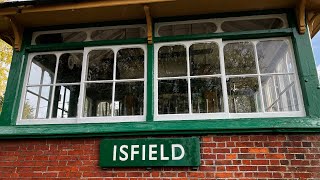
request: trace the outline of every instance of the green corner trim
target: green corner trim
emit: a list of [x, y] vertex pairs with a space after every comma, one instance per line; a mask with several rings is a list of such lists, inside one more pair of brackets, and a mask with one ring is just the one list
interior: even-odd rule
[[91, 137], [102, 136], [106, 137], [121, 136], [159, 135], [191, 135], [215, 133], [253, 133], [288, 132], [302, 133], [315, 132], [320, 133], [320, 118], [266, 118], [264, 119], [232, 119], [210, 120], [196, 120], [174, 121], [150, 122], [111, 123], [95, 124], [45, 125], [19, 126], [0, 126], [0, 139], [21, 138], [46, 138], [69, 137]]

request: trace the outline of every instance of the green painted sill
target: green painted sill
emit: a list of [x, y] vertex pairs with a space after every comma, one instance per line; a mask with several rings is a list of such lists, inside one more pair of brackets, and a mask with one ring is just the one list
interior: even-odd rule
[[117, 136], [162, 135], [208, 134], [225, 133], [253, 133], [272, 132], [297, 133], [320, 132], [320, 118], [306, 117], [299, 117], [295, 118], [289, 117], [291, 118], [283, 118], [243, 119], [231, 119], [209, 120], [198, 120], [176, 121], [146, 122], [110, 123], [83, 124], [55, 125], [30, 125], [8, 126], [0, 126], [0, 139], [25, 138], [46, 138], [69, 137], [98, 137], [96, 136], [113, 137]]

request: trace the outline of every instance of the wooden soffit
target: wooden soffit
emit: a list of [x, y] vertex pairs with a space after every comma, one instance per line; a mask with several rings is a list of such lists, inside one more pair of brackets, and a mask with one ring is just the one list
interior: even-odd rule
[[[168, 0], [89, 0], [85, 2], [70, 3], [55, 5], [28, 6], [0, 9], [0, 37], [11, 35], [15, 37], [12, 24], [7, 20], [14, 19], [15, 27], [19, 27], [19, 33], [24, 28], [59, 25], [89, 23], [138, 19], [146, 19], [147, 16], [150, 25], [151, 18], [191, 15], [197, 15], [201, 14], [234, 12], [249, 11], [287, 8], [297, 8], [301, 4], [301, 0], [260, 0], [256, 1], [250, 0]], [[315, 34], [319, 29], [320, 20], [318, 16], [314, 16], [320, 9], [320, 0], [302, 0], [306, 1], [302, 9], [308, 12], [307, 15], [308, 21], [304, 23], [312, 24], [312, 34]], [[297, 18], [301, 18], [297, 14]], [[302, 26], [303, 28], [303, 22], [301, 22]], [[148, 8], [146, 9], [146, 4]]]

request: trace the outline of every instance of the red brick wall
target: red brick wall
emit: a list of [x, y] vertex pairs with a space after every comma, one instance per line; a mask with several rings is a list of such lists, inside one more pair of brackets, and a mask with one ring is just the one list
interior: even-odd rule
[[185, 179], [296, 179], [320, 179], [320, 134], [300, 135], [217, 135], [201, 136], [201, 166], [197, 169], [176, 167], [172, 168], [165, 167], [148, 170], [144, 168], [112, 168], [103, 170], [98, 167], [100, 138], [58, 139], [9, 140], [0, 140], [0, 179], [7, 179], [38, 178], [40, 179], [49, 178], [85, 179], [90, 178], [122, 180], [127, 179], [133, 180], [156, 179], [180, 180]]

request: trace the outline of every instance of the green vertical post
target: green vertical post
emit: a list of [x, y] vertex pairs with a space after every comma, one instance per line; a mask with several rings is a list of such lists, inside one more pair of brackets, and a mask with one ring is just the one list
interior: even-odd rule
[[152, 122], [154, 119], [154, 44], [148, 44], [147, 47], [147, 110], [146, 121], [148, 122]]
[[27, 58], [28, 54], [26, 53], [25, 48], [29, 43], [30, 45], [30, 34], [27, 32], [25, 32], [23, 37], [24, 37], [21, 49], [19, 52], [15, 51], [13, 53], [12, 61], [11, 63], [9, 75], [7, 83], [6, 91], [4, 97], [4, 102], [2, 112], [0, 118], [0, 126], [6, 126], [15, 125], [19, 110], [20, 103], [23, 85], [24, 83], [25, 74], [27, 62]]
[[303, 96], [305, 109], [306, 111], [306, 115], [312, 117], [320, 117], [320, 92], [319, 81], [317, 73], [316, 66], [313, 54], [311, 40], [308, 28], [304, 34], [300, 34], [297, 32], [297, 28], [293, 28], [293, 42], [296, 59], [300, 82], [301, 87]]

